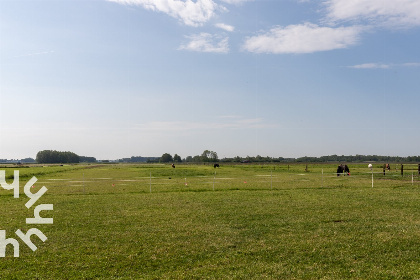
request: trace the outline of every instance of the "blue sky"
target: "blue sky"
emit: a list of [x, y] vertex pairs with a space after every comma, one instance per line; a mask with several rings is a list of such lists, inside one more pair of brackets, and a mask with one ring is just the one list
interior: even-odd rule
[[35, 157], [38, 151], [48, 149], [73, 152], [102, 159], [114, 159], [133, 156], [159, 156], [165, 153], [195, 156], [207, 149], [217, 152], [219, 157], [248, 156], [297, 157], [306, 156], [371, 154], [404, 156], [419, 155], [420, 121], [420, 0], [305, 0], [196, 0], [97, 0], [93, 1], [67, 0], [46, 1], [0, 0], [0, 158]]

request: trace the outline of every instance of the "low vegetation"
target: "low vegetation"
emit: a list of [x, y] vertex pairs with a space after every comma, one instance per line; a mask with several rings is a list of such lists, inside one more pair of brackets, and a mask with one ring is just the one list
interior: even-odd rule
[[[41, 217], [52, 217], [55, 223], [37, 226], [48, 238], [44, 243], [34, 235], [31, 240], [39, 248], [34, 253], [20, 241], [20, 258], [14, 258], [12, 246], [8, 245], [5, 258], [0, 259], [1, 277], [5, 279], [259, 279], [420, 279], [420, 259], [418, 255], [420, 244], [420, 185], [415, 166], [403, 176], [394, 168], [382, 175], [382, 164], [374, 165], [372, 171], [364, 164], [350, 166], [351, 176], [336, 176], [336, 164], [222, 165], [219, 169], [209, 165], [176, 165], [175, 169], [168, 164], [110, 165], [104, 164], [21, 168], [21, 196], [15, 199], [11, 190], [0, 189], [0, 224], [7, 237], [17, 238], [14, 232], [20, 228], [24, 233], [33, 226], [25, 224], [25, 219], [33, 216], [33, 210], [28, 210], [24, 205], [28, 199], [23, 194], [23, 187], [33, 174], [38, 180], [31, 189], [34, 193], [44, 185], [49, 189], [37, 204], [50, 203], [54, 205], [54, 211], [41, 211]], [[10, 184], [14, 169], [7, 168], [6, 175]]]

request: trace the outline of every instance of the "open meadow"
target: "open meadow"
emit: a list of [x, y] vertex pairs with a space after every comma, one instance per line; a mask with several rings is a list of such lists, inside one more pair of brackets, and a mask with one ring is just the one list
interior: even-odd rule
[[[420, 182], [416, 171], [407, 171], [403, 177], [395, 166], [383, 176], [381, 164], [374, 164], [373, 174], [366, 164], [350, 164], [351, 176], [336, 176], [337, 164], [295, 164], [257, 165], [249, 164], [223, 165], [214, 169], [212, 165], [178, 165], [172, 169], [170, 165], [152, 164], [100, 164], [96, 165], [38, 166], [23, 167], [3, 166], [0, 170], [5, 170], [7, 184], [13, 183], [13, 170], [19, 170], [20, 198], [13, 198], [13, 191], [0, 188], [0, 229], [6, 231], [6, 238], [15, 238], [20, 244], [20, 257], [13, 257], [13, 245], [6, 246], [6, 257], [0, 258], [1, 279], [269, 279], [420, 279]], [[26, 224], [26, 218], [34, 217], [34, 207], [27, 209], [24, 204], [29, 200], [24, 193], [24, 184], [35, 175], [38, 180], [31, 189], [33, 194], [45, 186], [49, 190], [34, 204], [53, 204], [53, 211], [40, 211], [41, 218], [53, 218], [53, 224]], [[39, 248], [34, 252], [14, 233], [19, 228], [24, 233], [35, 226], [48, 238], [44, 243], [35, 235], [30, 239]]]

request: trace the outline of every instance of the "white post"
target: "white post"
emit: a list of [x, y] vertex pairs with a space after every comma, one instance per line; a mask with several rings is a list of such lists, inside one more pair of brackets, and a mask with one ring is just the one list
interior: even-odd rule
[[151, 185], [152, 178], [151, 175], [151, 171], [150, 173], [150, 184], [149, 182], [150, 190], [150, 194], [152, 192]]
[[414, 172], [412, 172], [412, 185], [414, 185]]
[[373, 173], [373, 169], [372, 171], [372, 189], [374, 184]]

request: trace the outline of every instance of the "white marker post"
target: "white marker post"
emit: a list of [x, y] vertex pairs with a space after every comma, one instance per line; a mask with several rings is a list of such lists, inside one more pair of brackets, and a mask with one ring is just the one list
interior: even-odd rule
[[372, 171], [372, 189], [374, 185], [373, 173], [373, 169]]

